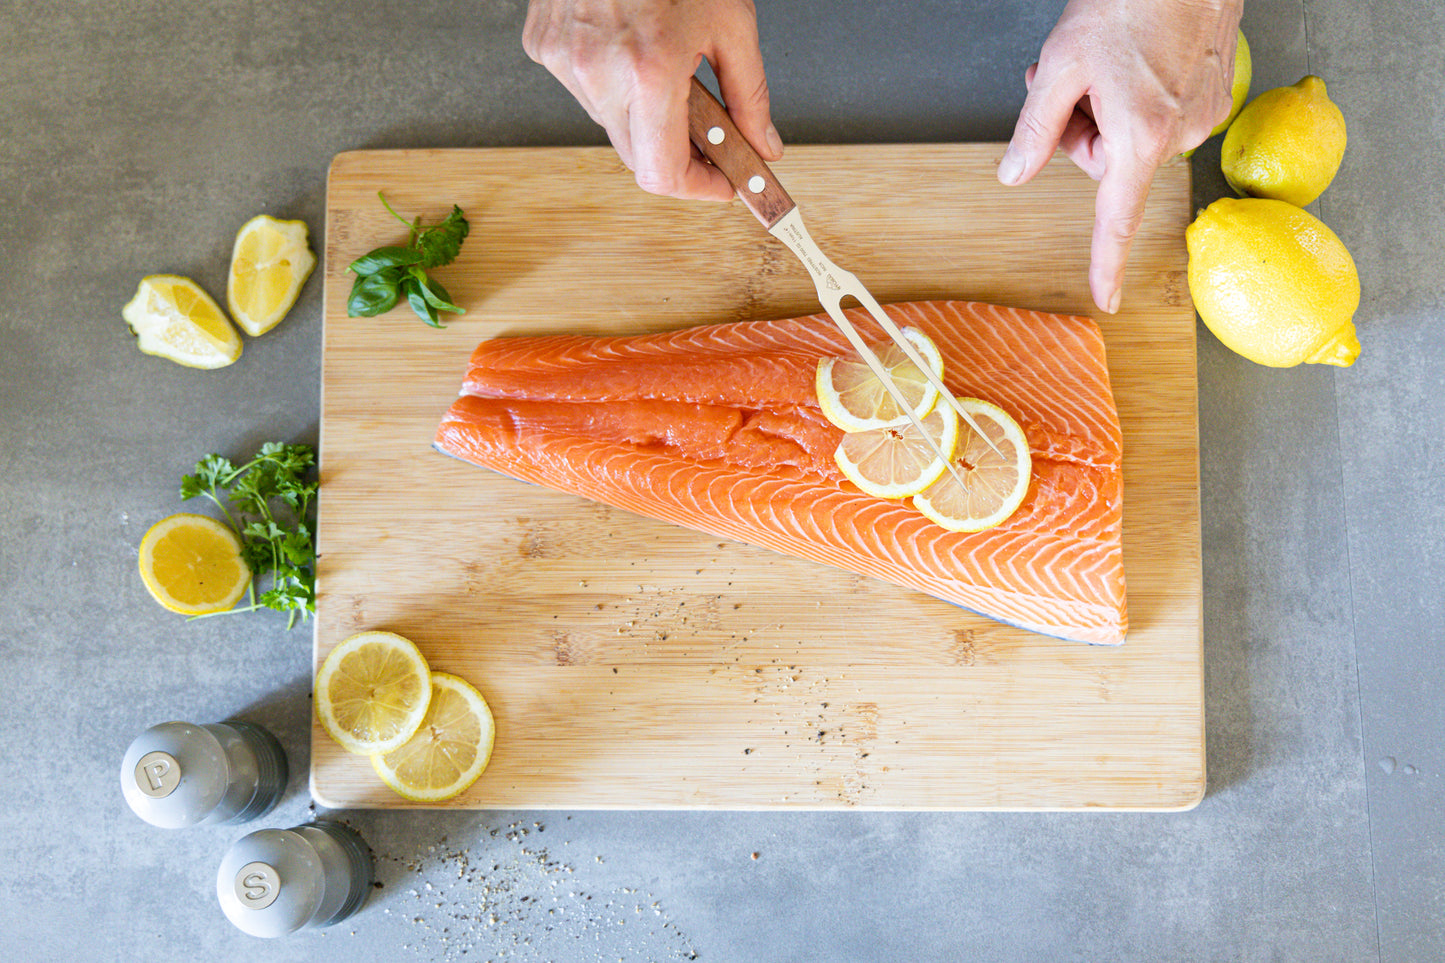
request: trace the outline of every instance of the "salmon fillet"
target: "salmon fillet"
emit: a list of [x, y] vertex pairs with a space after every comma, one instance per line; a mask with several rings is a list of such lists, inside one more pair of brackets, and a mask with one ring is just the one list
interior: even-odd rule
[[[992, 401], [1021, 423], [1031, 449], [1033, 476], [1021, 508], [1001, 526], [979, 533], [954, 533], [934, 524], [909, 504], [867, 496], [845, 478], [832, 459], [843, 433], [824, 418], [814, 393], [817, 360], [852, 352], [827, 315], [732, 323], [627, 337], [560, 336], [499, 338], [482, 342], [472, 355], [460, 396], [441, 420], [434, 444], [440, 451], [505, 474], [662, 520], [904, 585], [1004, 622], [1063, 639], [1119, 645], [1127, 629], [1122, 547], [1122, 435], [1111, 391], [1101, 334], [1092, 320], [967, 302], [914, 302], [887, 306], [899, 326], [915, 326], [934, 340], [945, 362], [945, 382], [953, 393]], [[846, 313], [869, 341], [887, 337], [860, 308]]]

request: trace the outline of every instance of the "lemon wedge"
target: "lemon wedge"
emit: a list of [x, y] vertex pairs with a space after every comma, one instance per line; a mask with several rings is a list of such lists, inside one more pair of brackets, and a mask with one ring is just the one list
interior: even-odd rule
[[[835, 452], [835, 462], [846, 477], [866, 493], [883, 498], [898, 499], [919, 493], [935, 482], [946, 469], [946, 461], [935, 456], [927, 441], [911, 423], [905, 420], [878, 428], [846, 433]], [[953, 453], [959, 434], [959, 420], [951, 406], [937, 405], [919, 421], [943, 454]]]
[[144, 353], [165, 358], [190, 367], [208, 369], [224, 367], [236, 361], [243, 350], [240, 336], [215, 301], [192, 279], [173, 275], [150, 275], [142, 279], [135, 295], [122, 309], [122, 316], [138, 339], [138, 348]]
[[372, 754], [371, 759], [375, 771], [390, 788], [407, 799], [423, 802], [439, 802], [455, 797], [472, 785], [485, 769], [491, 757], [495, 734], [494, 719], [486, 701], [472, 685], [455, 675], [435, 671], [431, 676], [431, 699], [425, 717], [415, 735], [402, 746], [387, 753]]
[[996, 405], [975, 398], [959, 398], [959, 402], [984, 434], [979, 434], [965, 424], [960, 425], [960, 435], [953, 457], [954, 474], [944, 473], [932, 484], [913, 498], [913, 505], [935, 523], [954, 531], [973, 532], [993, 527], [1008, 519], [1022, 503], [1030, 484], [1032, 461], [1025, 435], [1016, 421]]
[[352, 636], [334, 646], [317, 673], [315, 687], [316, 712], [324, 729], [333, 739], [350, 752], [366, 755], [389, 752], [402, 746], [417, 732], [427, 711], [432, 692], [430, 668], [417, 646], [409, 640], [390, 632], [366, 631]]
[[302, 287], [316, 265], [316, 258], [309, 246], [307, 224], [298, 220], [281, 221], [268, 215], [258, 215], [245, 223], [238, 233], [233, 248], [227, 283], [227, 301], [232, 318], [248, 335], [257, 336], [269, 331], [283, 320], [297, 299]]
[[241, 540], [230, 527], [208, 516], [180, 513], [163, 519], [151, 526], [142, 538], [139, 548], [139, 571], [146, 588], [159, 603], [171, 611], [188, 615], [203, 615], [230, 610], [244, 593], [251, 581], [251, 573], [243, 558]]
[[[818, 362], [815, 379], [816, 392], [824, 416], [833, 424], [847, 433], [884, 427], [906, 418], [905, 413], [862, 359], [827, 357]], [[916, 415], [923, 416], [934, 407], [939, 394], [923, 373], [908, 357], [898, 344], [891, 343], [871, 346]], [[943, 371], [942, 357], [931, 340], [916, 328], [906, 327], [900, 331], [941, 379]]]

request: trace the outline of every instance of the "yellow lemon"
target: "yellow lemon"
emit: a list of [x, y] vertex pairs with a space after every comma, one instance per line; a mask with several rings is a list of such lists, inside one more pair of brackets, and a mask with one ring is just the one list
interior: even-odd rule
[[427, 711], [432, 692], [431, 673], [425, 658], [412, 641], [390, 632], [372, 631], [359, 633], [340, 642], [330, 651], [316, 675], [315, 700], [317, 715], [325, 731], [347, 751], [365, 755], [389, 752], [404, 745], [418, 730]]
[[494, 719], [487, 703], [477, 690], [463, 679], [447, 673], [433, 672], [431, 676], [432, 694], [426, 714], [416, 734], [402, 746], [389, 752], [371, 755], [372, 767], [388, 786], [407, 799], [424, 802], [438, 802], [455, 797], [473, 784], [487, 766], [493, 749], [495, 733]]
[[1347, 142], [1346, 125], [1340, 109], [1329, 99], [1324, 81], [1310, 74], [1293, 85], [1264, 92], [1244, 107], [1226, 134], [1221, 150], [1221, 168], [1229, 184], [1238, 194], [1282, 200], [1301, 207], [1317, 199], [1331, 183], [1340, 166]]
[[139, 546], [139, 571], [146, 588], [161, 605], [174, 612], [194, 616], [226, 611], [232, 608], [245, 592], [251, 581], [251, 572], [243, 558], [241, 540], [230, 527], [208, 516], [183, 513], [166, 517], [149, 528]]
[[[835, 426], [849, 432], [877, 428], [893, 423], [907, 416], [868, 365], [860, 357], [825, 357], [818, 362], [815, 378], [815, 389], [824, 415]], [[924, 373], [909, 359], [901, 346], [891, 341], [885, 345], [870, 346], [915, 414], [921, 417], [931, 410], [939, 395]], [[943, 374], [943, 358], [931, 340], [916, 328], [906, 327], [900, 330], [937, 377]]]
[[227, 284], [227, 299], [232, 318], [248, 335], [257, 336], [276, 326], [289, 312], [316, 263], [316, 257], [309, 247], [307, 225], [299, 220], [284, 221], [259, 214], [242, 226], [234, 243]]
[[[1234, 60], [1234, 70], [1231, 88], [1232, 106], [1228, 117], [1214, 128], [1208, 136], [1211, 138], [1227, 130], [1239, 114], [1244, 106], [1252, 80], [1252, 60], [1249, 45], [1241, 29], [1237, 34], [1237, 43]], [[1185, 157], [1192, 156], [1194, 148], [1184, 152]]]
[[975, 398], [958, 398], [959, 402], [984, 434], [979, 434], [965, 424], [960, 425], [960, 436], [952, 458], [955, 473], [942, 473], [937, 481], [913, 498], [913, 505], [937, 524], [954, 531], [972, 532], [994, 527], [1006, 520], [1018, 509], [1027, 492], [1031, 477], [1031, 455], [1023, 430], [1014, 419], [996, 405]]
[[123, 317], [137, 338], [138, 348], [144, 353], [162, 357], [190, 367], [212, 369], [229, 365], [239, 358], [243, 347], [240, 336], [215, 301], [193, 280], [175, 275], [151, 275], [142, 279], [133, 298], [122, 310]]
[[1303, 363], [1352, 364], [1360, 350], [1352, 318], [1361, 298], [1357, 269], [1346, 247], [1329, 228], [1306, 211], [1279, 200], [1223, 198], [1208, 206], [1186, 230], [1189, 288], [1200, 317], [1221, 342], [1243, 356], [1264, 366], [1287, 367]]
[[[937, 480], [947, 469], [946, 461], [937, 457], [927, 441], [909, 421], [902, 420], [891, 425], [845, 434], [835, 453], [835, 462], [846, 477], [866, 493], [877, 497], [895, 499], [917, 494]], [[957, 444], [959, 419], [951, 406], [939, 405], [919, 420], [940, 452], [950, 456]]]

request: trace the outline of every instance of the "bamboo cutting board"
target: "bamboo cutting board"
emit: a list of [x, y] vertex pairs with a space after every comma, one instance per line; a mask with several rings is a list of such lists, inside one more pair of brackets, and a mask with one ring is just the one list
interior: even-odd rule
[[[608, 148], [345, 152], [330, 168], [327, 209], [316, 662], [350, 633], [384, 628], [415, 640], [435, 668], [469, 678], [487, 698], [498, 720], [495, 756], [479, 782], [448, 805], [474, 808], [619, 807], [974, 809], [1188, 809], [1205, 789], [1194, 313], [1185, 282], [1189, 167], [1176, 161], [1159, 171], [1130, 261], [1121, 313], [1100, 318], [1125, 439], [1125, 560], [1131, 631], [1118, 649], [1058, 641], [996, 623], [902, 588], [665, 524], [503, 477], [436, 453], [430, 442], [477, 342], [491, 336], [566, 332], [616, 334], [819, 311], [806, 271], [739, 206], [680, 202], [641, 193]], [[1025, 188], [1000, 188], [994, 173], [1003, 145], [794, 146], [776, 167], [824, 251], [866, 283], [881, 302], [954, 297], [1065, 313], [1094, 314], [1086, 282], [1095, 185], [1060, 157]], [[379, 244], [403, 242], [406, 230], [381, 207], [378, 189], [398, 211], [433, 221], [460, 204], [473, 226], [458, 262], [435, 273], [467, 313], [437, 332], [401, 308], [375, 320], [346, 318], [350, 260]], [[411, 806], [382, 785], [365, 758], [348, 755], [313, 726], [311, 784], [317, 801], [334, 808]]]

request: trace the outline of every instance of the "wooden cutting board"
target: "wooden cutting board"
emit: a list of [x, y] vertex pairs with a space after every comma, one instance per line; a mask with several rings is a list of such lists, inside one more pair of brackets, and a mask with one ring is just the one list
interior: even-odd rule
[[[1190, 216], [1189, 166], [1177, 161], [1160, 170], [1131, 257], [1120, 315], [1108, 317], [1093, 309], [1086, 282], [1095, 185], [1060, 157], [1025, 188], [1000, 188], [994, 174], [1003, 145], [794, 146], [776, 167], [825, 252], [861, 277], [881, 302], [956, 297], [1099, 318], [1125, 437], [1125, 563], [1132, 631], [1119, 649], [1058, 641], [995, 623], [906, 589], [668, 525], [500, 476], [436, 453], [430, 444], [477, 342], [490, 336], [566, 332], [618, 334], [818, 311], [806, 272], [739, 204], [694, 204], [644, 195], [608, 148], [360, 151], [337, 155], [329, 174], [326, 228], [316, 663], [352, 632], [384, 628], [414, 639], [434, 667], [472, 680], [497, 716], [496, 753], [480, 781], [448, 805], [473, 808], [618, 807], [977, 809], [1187, 809], [1201, 798], [1205, 783], [1194, 311], [1187, 294], [1184, 231]], [[458, 262], [435, 272], [467, 314], [434, 331], [402, 308], [376, 320], [346, 317], [350, 260], [407, 232], [377, 200], [378, 189], [398, 211], [433, 221], [460, 204], [473, 225]], [[318, 802], [336, 808], [410, 806], [380, 783], [367, 760], [344, 751], [314, 727], [310, 784]]]

